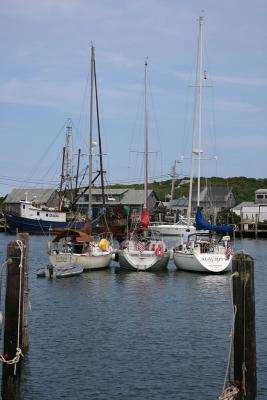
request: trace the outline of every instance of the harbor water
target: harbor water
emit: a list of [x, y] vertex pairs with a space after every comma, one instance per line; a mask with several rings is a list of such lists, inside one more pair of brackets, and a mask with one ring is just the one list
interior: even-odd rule
[[[30, 241], [30, 272], [29, 351], [25, 356], [21, 388], [23, 400], [132, 400], [216, 400], [222, 390], [227, 364], [230, 330], [232, 322], [230, 275], [207, 275], [177, 271], [172, 260], [166, 273], [128, 273], [118, 270], [115, 262], [110, 270], [86, 273], [79, 276], [66, 279], [38, 279], [35, 274], [39, 268], [48, 265], [47, 238], [31, 236]], [[267, 240], [245, 240], [236, 241], [236, 250], [244, 250], [255, 259], [256, 320], [258, 400], [267, 400]], [[16, 237], [0, 233], [0, 263], [5, 260], [7, 243]], [[3, 310], [3, 292], [1, 305]]]

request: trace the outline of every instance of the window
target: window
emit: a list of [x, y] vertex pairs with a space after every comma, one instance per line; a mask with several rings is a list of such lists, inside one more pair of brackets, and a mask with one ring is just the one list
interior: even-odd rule
[[257, 199], [263, 199], [263, 195], [259, 194], [257, 195]]
[[39, 210], [38, 212], [37, 210], [37, 216], [41, 215], [40, 214]]

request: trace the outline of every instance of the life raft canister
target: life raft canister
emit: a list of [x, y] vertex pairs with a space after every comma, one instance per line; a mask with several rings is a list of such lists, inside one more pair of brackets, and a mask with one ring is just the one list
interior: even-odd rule
[[161, 245], [157, 246], [155, 252], [156, 256], [160, 257], [163, 256], [163, 250], [161, 246], [159, 246]]

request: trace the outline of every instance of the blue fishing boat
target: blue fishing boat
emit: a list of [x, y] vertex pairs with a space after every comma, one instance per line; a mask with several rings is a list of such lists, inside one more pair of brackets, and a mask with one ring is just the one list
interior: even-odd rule
[[66, 212], [60, 211], [55, 208], [51, 208], [44, 206], [36, 206], [26, 199], [20, 202], [20, 213], [10, 212], [6, 212], [5, 216], [7, 225], [11, 233], [23, 232], [27, 232], [31, 234], [41, 234], [48, 233], [51, 229], [60, 228], [65, 228], [70, 227], [78, 229], [82, 228], [84, 225], [84, 221], [79, 221], [67, 220], [67, 216]]

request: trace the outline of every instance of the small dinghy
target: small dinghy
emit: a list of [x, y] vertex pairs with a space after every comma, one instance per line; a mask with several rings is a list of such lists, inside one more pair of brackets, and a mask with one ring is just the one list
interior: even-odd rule
[[37, 276], [38, 278], [42, 278], [45, 277], [45, 272], [46, 268], [40, 268], [37, 272]]
[[79, 265], [77, 264], [69, 264], [62, 267], [54, 267], [54, 276], [56, 276], [58, 278], [62, 278], [75, 276], [79, 275], [83, 272], [83, 268]]
[[38, 269], [37, 274], [37, 278], [53, 278], [54, 270], [53, 266], [52, 265], [48, 265], [45, 267], [41, 267], [43, 268]]

